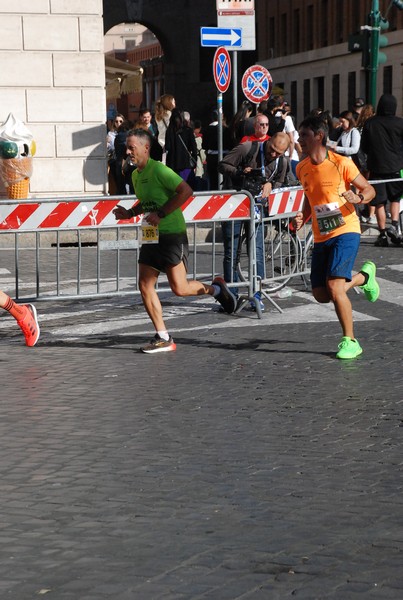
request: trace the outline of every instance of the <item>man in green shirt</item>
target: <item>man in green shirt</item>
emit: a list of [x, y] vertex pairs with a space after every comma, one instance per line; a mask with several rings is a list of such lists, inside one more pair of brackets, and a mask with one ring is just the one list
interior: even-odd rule
[[212, 295], [221, 305], [226, 313], [232, 314], [236, 307], [236, 299], [221, 277], [216, 277], [210, 286], [196, 280], [187, 280], [187, 264], [189, 252], [185, 221], [181, 207], [192, 194], [192, 189], [184, 180], [167, 166], [150, 158], [152, 138], [148, 132], [142, 129], [136, 129], [129, 132], [127, 138], [127, 150], [137, 168], [132, 175], [134, 189], [139, 202], [129, 209], [117, 205], [114, 213], [117, 220], [130, 218], [144, 213], [142, 225], [142, 244], [139, 256], [139, 286], [144, 306], [154, 326], [156, 333], [152, 341], [140, 349], [146, 353], [173, 351], [177, 347], [167, 330], [163, 318], [161, 303], [155, 288], [160, 272], [165, 272], [172, 291], [178, 296]]

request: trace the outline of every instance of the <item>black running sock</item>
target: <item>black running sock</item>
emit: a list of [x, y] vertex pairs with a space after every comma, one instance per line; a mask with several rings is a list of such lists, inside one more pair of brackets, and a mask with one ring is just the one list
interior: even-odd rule
[[395, 226], [393, 227], [398, 228], [398, 221], [396, 221], [392, 220], [392, 226]]
[[359, 272], [364, 276], [365, 282], [361, 285], [366, 285], [368, 281], [369, 277], [369, 274], [362, 271]]

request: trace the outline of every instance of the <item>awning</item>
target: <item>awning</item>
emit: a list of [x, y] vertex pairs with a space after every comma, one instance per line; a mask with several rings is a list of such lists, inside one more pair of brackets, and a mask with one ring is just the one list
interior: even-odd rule
[[105, 54], [106, 95], [107, 99], [111, 99], [120, 97], [123, 94], [138, 92], [142, 92], [142, 78], [143, 70], [142, 68], [120, 60]]

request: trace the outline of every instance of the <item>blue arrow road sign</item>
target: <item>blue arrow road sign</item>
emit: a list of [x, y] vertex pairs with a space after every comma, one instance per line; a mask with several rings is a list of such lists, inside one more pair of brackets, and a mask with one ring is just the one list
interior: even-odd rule
[[242, 47], [242, 28], [225, 28], [203, 27], [201, 29], [201, 46], [204, 47], [208, 46], [211, 47], [218, 47], [222, 46], [238, 48]]

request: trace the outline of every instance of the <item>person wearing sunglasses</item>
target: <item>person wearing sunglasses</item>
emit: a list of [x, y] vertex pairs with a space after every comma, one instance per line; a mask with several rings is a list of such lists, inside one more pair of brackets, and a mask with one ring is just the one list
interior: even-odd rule
[[262, 114], [258, 114], [254, 120], [254, 133], [251, 135], [245, 135], [241, 140], [241, 144], [247, 141], [251, 141], [264, 142], [268, 140], [270, 136], [269, 137], [268, 132], [269, 122], [267, 116]]

